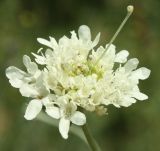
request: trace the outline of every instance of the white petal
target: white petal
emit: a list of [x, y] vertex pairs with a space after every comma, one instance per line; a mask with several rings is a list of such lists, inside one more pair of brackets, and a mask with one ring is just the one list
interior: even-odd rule
[[23, 58], [23, 62], [26, 67], [26, 68], [28, 72], [29, 73], [33, 75], [34, 74], [35, 74], [38, 69], [38, 67], [36, 63], [32, 62], [31, 61], [30, 57], [26, 55], [24, 55]]
[[69, 103], [64, 107], [68, 108], [67, 107], [70, 109], [71, 113], [76, 111], [77, 109], [77, 105], [75, 103], [71, 102]]
[[52, 56], [53, 56], [53, 51], [51, 49], [47, 49], [45, 53], [46, 58], [48, 58]]
[[73, 123], [80, 126], [80, 125], [84, 125], [86, 122], [86, 118], [85, 114], [82, 113], [78, 111], [76, 111], [71, 117], [71, 119], [72, 123]]
[[64, 36], [60, 38], [59, 41], [59, 46], [64, 47], [68, 47], [69, 44], [68, 41], [69, 40], [68, 37]]
[[73, 41], [77, 41], [78, 40], [77, 35], [75, 32], [76, 31], [74, 31], [69, 32], [71, 33], [71, 38]]
[[51, 42], [45, 39], [41, 38], [37, 38], [37, 40], [39, 43], [49, 47], [52, 48], [52, 46]]
[[35, 98], [35, 96], [36, 98], [39, 94], [33, 85], [25, 84], [23, 84], [20, 88], [20, 92], [22, 96]]
[[127, 61], [127, 58], [129, 54], [129, 52], [125, 50], [120, 51], [119, 53], [117, 53], [115, 58], [115, 62], [124, 63]]
[[14, 79], [15, 77], [21, 79], [23, 78], [26, 73], [23, 71], [13, 66], [11, 66], [7, 68], [6, 71], [6, 76], [10, 79]]
[[[111, 44], [109, 48], [108, 48], [108, 44], [106, 44], [105, 49], [107, 48], [108, 50], [107, 49], [106, 55], [108, 55], [109, 57], [113, 57], [114, 56], [115, 58], [115, 54], [116, 50], [114, 49], [116, 49], [115, 45]], [[110, 55], [111, 55], [112, 56], [110, 56]]]
[[148, 99], [148, 96], [140, 92], [134, 92], [133, 95], [133, 97], [139, 100], [144, 100]]
[[47, 96], [49, 92], [49, 91], [45, 85], [44, 82], [44, 72], [41, 72], [40, 76], [36, 79], [35, 88], [38, 93], [42, 95], [40, 96]]
[[49, 106], [47, 107], [46, 105], [46, 113], [53, 118], [58, 119], [60, 118], [60, 111], [58, 107], [53, 106]]
[[119, 104], [122, 106], [127, 107], [136, 102], [136, 100], [135, 99], [128, 96], [124, 96], [126, 97], [123, 97], [123, 99], [121, 103]]
[[40, 100], [33, 99], [35, 100], [31, 100], [27, 107], [24, 117], [25, 119], [30, 120], [34, 119], [39, 113], [40, 112], [42, 108], [42, 104]]
[[88, 26], [84, 25], [83, 25], [79, 27], [78, 34], [80, 39], [85, 42], [91, 41], [91, 35], [90, 28]]
[[133, 72], [132, 75], [138, 78], [139, 79], [144, 80], [148, 78], [151, 72], [150, 70], [144, 67], [142, 67], [138, 69]]
[[9, 81], [13, 87], [18, 88], [20, 88], [23, 83], [24, 83], [23, 78], [25, 77], [26, 73], [19, 69], [13, 66], [11, 66], [7, 68], [6, 71], [6, 75], [9, 80]]
[[50, 100], [49, 95], [48, 96], [41, 99], [42, 104], [45, 106], [47, 106], [51, 104]]
[[58, 46], [57, 42], [56, 42], [55, 38], [51, 37], [49, 37], [50, 39], [51, 48], [53, 48], [55, 50]]
[[98, 43], [100, 39], [100, 33], [98, 33], [92, 44], [92, 48], [96, 46]]
[[115, 55], [116, 50], [114, 49], [116, 49], [115, 45], [111, 44], [109, 48], [107, 48], [108, 46], [108, 44], [106, 44], [105, 49], [106, 53], [104, 57], [101, 59], [104, 60], [106, 62], [107, 60], [107, 63], [105, 63], [107, 67], [112, 68], [114, 63]]
[[34, 53], [31, 54], [35, 57], [35, 60], [38, 64], [43, 65], [47, 64], [46, 63], [46, 58], [43, 56], [38, 55]]
[[70, 126], [70, 120], [63, 118], [61, 118], [59, 124], [59, 130], [63, 138], [66, 139], [68, 138], [68, 134]]
[[133, 58], [133, 59], [128, 60], [126, 64], [124, 65], [126, 72], [129, 72], [137, 68], [139, 62], [137, 58]]

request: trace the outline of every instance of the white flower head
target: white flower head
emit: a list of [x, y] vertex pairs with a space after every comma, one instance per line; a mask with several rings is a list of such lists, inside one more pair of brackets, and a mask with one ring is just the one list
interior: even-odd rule
[[[71, 31], [71, 38], [64, 36], [57, 42], [54, 37], [49, 37], [49, 41], [42, 38], [37, 39], [39, 43], [48, 48], [41, 48], [38, 50], [38, 54], [32, 53], [35, 58], [35, 62], [32, 62], [30, 58], [25, 55], [23, 58], [23, 62], [27, 70], [26, 72], [19, 69], [13, 66], [6, 68], [6, 75], [13, 87], [18, 88], [22, 96], [32, 98], [27, 107], [24, 117], [28, 120], [34, 119], [42, 109], [43, 105], [45, 108], [45, 112], [51, 117], [59, 120], [59, 130], [63, 138], [67, 139], [71, 123], [80, 126], [84, 125], [86, 122], [86, 115], [81, 111], [86, 110], [90, 112], [95, 112], [100, 115], [106, 114], [107, 109], [106, 107], [111, 104], [116, 107], [120, 107], [122, 106], [127, 107], [136, 102], [136, 100], [144, 100], [148, 99], [148, 96], [139, 91], [138, 85], [140, 80], [144, 80], [148, 78], [150, 74], [150, 70], [144, 67], [137, 68], [139, 61], [135, 58], [128, 60], [129, 52], [126, 50], [122, 50], [117, 53], [116, 47], [110, 43], [104, 47], [102, 46], [96, 48], [100, 38], [100, 32], [93, 41], [92, 39], [90, 28], [84, 24], [78, 28], [78, 35], [75, 31]], [[41, 64], [41, 70], [37, 67]]]

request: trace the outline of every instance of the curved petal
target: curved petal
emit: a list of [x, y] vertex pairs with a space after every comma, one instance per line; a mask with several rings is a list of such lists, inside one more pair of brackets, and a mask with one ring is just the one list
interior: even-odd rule
[[72, 31], [70, 32], [71, 34], [71, 39], [75, 41], [77, 41], [78, 40], [77, 35], [75, 32], [76, 31]]
[[67, 139], [68, 138], [68, 134], [70, 126], [70, 120], [63, 118], [61, 118], [59, 124], [59, 131], [64, 139]]
[[111, 44], [108, 49], [108, 46], [110, 44], [106, 44], [105, 48], [105, 52], [107, 48], [108, 50], [107, 49], [106, 55], [108, 55], [108, 57], [112, 57], [110, 58], [115, 57], [116, 48], [115, 45]]
[[148, 99], [148, 96], [147, 95], [140, 92], [135, 92], [131, 95], [133, 95], [133, 97], [139, 100], [144, 100]]
[[7, 68], [6, 71], [6, 75], [9, 80], [9, 81], [13, 87], [18, 88], [22, 87], [20, 86], [24, 83], [23, 80], [24, 76], [25, 78], [26, 73], [23, 71], [13, 66], [11, 66]]
[[137, 58], [133, 58], [133, 59], [128, 60], [126, 64], [124, 65], [126, 72], [129, 72], [137, 68], [139, 62]]
[[45, 53], [46, 58], [53, 56], [53, 51], [51, 49], [47, 49]]
[[82, 113], [78, 111], [76, 111], [71, 117], [71, 122], [75, 124], [80, 126], [85, 124], [86, 122], [86, 118], [85, 114]]
[[47, 107], [46, 105], [46, 113], [53, 118], [58, 119], [60, 118], [60, 111], [58, 107], [53, 106]]
[[127, 61], [127, 56], [128, 58], [129, 52], [127, 50], [124, 50], [120, 51], [120, 52], [116, 54], [115, 61], [115, 62], [124, 63]]
[[68, 47], [69, 44], [68, 41], [69, 40], [68, 37], [64, 36], [60, 38], [59, 41], [59, 46], [62, 47]]
[[84, 25], [83, 25], [81, 26], [80, 26], [78, 31], [79, 39], [80, 39], [85, 42], [91, 41], [91, 35], [90, 28], [88, 26]]
[[19, 90], [22, 96], [28, 97], [32, 97], [33, 98], [39, 95], [39, 94], [35, 88], [34, 86], [27, 84], [23, 84], [20, 88]]
[[34, 99], [35, 100], [31, 100], [28, 105], [25, 113], [24, 118], [28, 120], [32, 120], [33, 119], [38, 115], [42, 108], [42, 104], [40, 100]]
[[36, 91], [40, 94], [42, 95], [40, 96], [47, 96], [49, 94], [49, 90], [47, 88], [44, 83], [44, 72], [41, 72], [40, 76], [36, 79], [35, 88]]
[[98, 43], [100, 39], [100, 33], [98, 33], [92, 44], [92, 48], [96, 46]]
[[45, 39], [41, 38], [37, 38], [37, 40], [39, 43], [49, 47], [52, 48], [52, 46], [51, 42]]
[[144, 67], [142, 67], [138, 69], [133, 72], [132, 75], [138, 78], [139, 79], [144, 80], [148, 78], [151, 72], [150, 70]]
[[46, 58], [43, 56], [38, 55], [34, 53], [31, 54], [35, 57], [35, 60], [38, 64], [43, 65], [47, 64], [46, 63]]
[[49, 36], [50, 40], [50, 44], [52, 49], [56, 49], [58, 46], [57, 41], [54, 39], [56, 38], [50, 37]]
[[38, 69], [38, 67], [36, 63], [32, 62], [29, 56], [25, 55], [23, 57], [23, 62], [28, 72], [29, 73], [33, 75], [34, 73], [35, 75], [35, 73]]
[[120, 104], [120, 105], [125, 107], [129, 107], [131, 104], [136, 103], [136, 99], [129, 97], [130, 96], [126, 96], [124, 97], [123, 98], [123, 99], [121, 103]]

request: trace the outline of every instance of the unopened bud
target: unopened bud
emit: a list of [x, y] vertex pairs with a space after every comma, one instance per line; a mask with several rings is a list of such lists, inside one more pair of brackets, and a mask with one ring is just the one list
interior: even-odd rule
[[127, 8], [128, 13], [132, 13], [134, 11], [134, 7], [131, 5], [130, 4]]

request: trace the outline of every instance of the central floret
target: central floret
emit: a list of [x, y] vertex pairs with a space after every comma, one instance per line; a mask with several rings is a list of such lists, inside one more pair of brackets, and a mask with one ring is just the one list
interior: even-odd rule
[[94, 64], [90, 61], [84, 61], [86, 62], [76, 63], [78, 62], [69, 63], [61, 64], [62, 69], [68, 74], [68, 76], [74, 77], [80, 75], [82, 75], [86, 77], [94, 74], [97, 75], [97, 80], [101, 79], [102, 78], [104, 74], [104, 70], [102, 66], [96, 65]]

